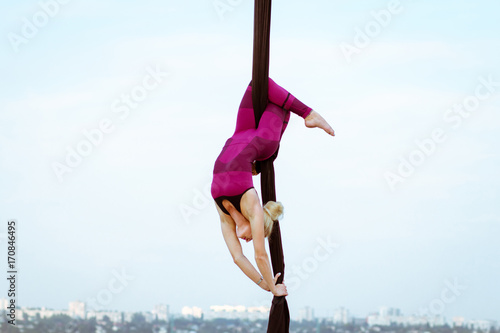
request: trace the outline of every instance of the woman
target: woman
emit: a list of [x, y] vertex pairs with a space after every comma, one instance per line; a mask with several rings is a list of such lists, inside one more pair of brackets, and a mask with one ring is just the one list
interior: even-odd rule
[[[286, 296], [287, 292], [285, 284], [275, 285], [280, 272], [273, 279], [269, 258], [265, 249], [265, 238], [271, 234], [273, 223], [283, 212], [283, 207], [280, 203], [269, 202], [262, 208], [257, 193], [253, 186], [252, 177], [255, 173], [255, 162], [264, 160], [272, 156], [277, 149], [290, 117], [290, 111], [304, 118], [306, 127], [318, 127], [334, 137], [334, 131], [322, 117], [269, 78], [268, 104], [256, 129], [252, 100], [252, 89], [249, 83], [238, 110], [236, 129], [232, 137], [228, 139], [214, 166], [214, 175], [211, 190], [221, 221], [221, 227], [224, 239], [235, 263], [248, 277], [263, 289], [271, 292], [276, 296]], [[249, 242], [253, 239], [255, 260], [258, 267], [258, 271], [243, 254], [239, 238]]]

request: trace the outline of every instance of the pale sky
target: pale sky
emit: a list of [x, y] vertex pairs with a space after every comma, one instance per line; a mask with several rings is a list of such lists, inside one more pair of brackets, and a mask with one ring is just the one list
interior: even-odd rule
[[[175, 313], [184, 306], [237, 305], [271, 305], [271, 295], [256, 287], [234, 264], [222, 238], [217, 213], [208, 191], [214, 161], [234, 128], [238, 105], [251, 75], [253, 1], [93, 1], [22, 1], [2, 3], [0, 147], [0, 247], [6, 252], [5, 234], [9, 218], [18, 221], [18, 303], [22, 306], [66, 309], [69, 301], [100, 299], [99, 308], [145, 312], [158, 303], [167, 303]], [[330, 121], [337, 134], [333, 139], [316, 129], [306, 129], [301, 118], [292, 115], [276, 163], [278, 199], [285, 205], [285, 216], [281, 223], [291, 315], [297, 317], [299, 309], [311, 305], [319, 316], [326, 316], [342, 305], [360, 318], [384, 305], [399, 308], [406, 314], [431, 313], [475, 319], [498, 319], [500, 233], [499, 178], [500, 81], [499, 3], [495, 1], [309, 1], [273, 1], [270, 77]], [[252, 243], [243, 245], [246, 256], [253, 260]], [[230, 5], [218, 12], [215, 3]]]

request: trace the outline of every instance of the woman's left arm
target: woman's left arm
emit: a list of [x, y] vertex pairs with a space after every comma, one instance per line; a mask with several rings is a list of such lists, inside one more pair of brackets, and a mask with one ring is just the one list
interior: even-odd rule
[[[224, 239], [232, 256], [234, 262], [243, 272], [247, 276], [257, 284], [261, 278], [260, 274], [255, 268], [252, 264], [244, 255], [241, 246], [240, 242], [237, 237], [235, 228], [234, 224], [231, 224], [226, 222], [222, 222], [221, 227]], [[265, 290], [270, 291], [269, 287], [263, 281], [258, 285]]]

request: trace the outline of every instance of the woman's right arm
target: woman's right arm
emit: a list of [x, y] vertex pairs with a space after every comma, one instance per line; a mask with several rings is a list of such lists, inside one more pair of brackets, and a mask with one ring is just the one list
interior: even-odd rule
[[[236, 228], [234, 224], [226, 222], [221, 222], [221, 228], [225, 242], [230, 252], [234, 262], [243, 272], [247, 276], [256, 283], [258, 283], [261, 277], [260, 273], [259, 273], [248, 259], [244, 255], [241, 246], [240, 242], [236, 235]], [[263, 281], [258, 286], [267, 291], [271, 291], [270, 290], [266, 283], [262, 283]]]
[[265, 247], [264, 227], [263, 214], [263, 210], [258, 201], [258, 196], [248, 196], [250, 202], [254, 202], [242, 206], [247, 218], [250, 222], [252, 231], [252, 237], [254, 245], [255, 260], [264, 280], [269, 287], [272, 293], [276, 296], [284, 296], [288, 295], [285, 284], [276, 284], [278, 274], [273, 278], [270, 262]]

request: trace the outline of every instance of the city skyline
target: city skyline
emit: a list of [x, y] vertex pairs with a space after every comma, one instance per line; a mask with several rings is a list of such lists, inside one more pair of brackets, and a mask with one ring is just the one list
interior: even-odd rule
[[[160, 320], [168, 321], [170, 317], [175, 318], [179, 317], [204, 319], [209, 320], [218, 318], [233, 319], [239, 319], [266, 320], [269, 315], [270, 306], [224, 305], [211, 305], [207, 308], [202, 308], [195, 305], [191, 306], [185, 305], [178, 311], [172, 311], [170, 305], [166, 303], [156, 304], [149, 309], [138, 309], [131, 311], [125, 311], [117, 309], [104, 309], [100, 310], [88, 309], [86, 303], [82, 301], [70, 301], [66, 309], [54, 309], [43, 307], [31, 307], [21, 306], [20, 310], [21, 314], [41, 311], [43, 317], [49, 317], [56, 314], [65, 314], [73, 318], [87, 319], [97, 317], [109, 316], [112, 321], [119, 321], [125, 318], [128, 322], [134, 313], [148, 314], [147, 319], [152, 320], [155, 316]], [[382, 306], [363, 315], [351, 313], [349, 309], [341, 306], [325, 315], [316, 315], [315, 307], [306, 306], [299, 309], [299, 311], [291, 315], [291, 320], [298, 321], [313, 321], [317, 319], [329, 319], [335, 323], [348, 324], [357, 320], [365, 320], [369, 326], [389, 326], [394, 323], [407, 326], [427, 324], [434, 326], [448, 325], [453, 326], [464, 326], [477, 325], [500, 328], [500, 318], [467, 318], [460, 315], [456, 315], [449, 318], [438, 313], [404, 313], [399, 307]], [[0, 297], [0, 304], [3, 308], [7, 303], [7, 299]]]
[[[182, 1], [111, 1], [24, 0], [0, 3], [2, 21], [0, 143], [0, 252], [7, 261], [7, 222], [16, 219], [17, 304], [63, 309], [69, 300], [81, 300], [98, 309], [107, 307], [127, 310], [146, 309], [165, 300], [180, 311], [184, 304], [206, 308], [213, 304], [270, 306], [272, 297], [244, 275], [234, 263], [221, 234], [219, 218], [209, 191], [214, 163], [228, 137], [234, 132], [237, 109], [252, 74], [253, 1], [202, 0]], [[500, 188], [498, 145], [500, 141], [500, 41], [498, 37], [500, 2], [491, 0], [434, 2], [397, 0], [350, 1], [328, 0], [310, 1], [273, 1], [270, 77], [326, 118], [337, 134], [333, 139], [318, 129], [306, 129], [302, 119], [292, 114], [275, 163], [277, 196], [286, 209], [281, 224], [289, 308], [293, 315], [306, 306], [314, 307], [318, 316], [342, 306], [361, 316], [385, 304], [397, 304], [403, 313], [437, 312], [449, 318], [456, 315], [468, 318], [499, 318]], [[254, 265], [253, 243], [242, 243], [244, 253]], [[0, 295], [9, 289], [9, 282], [2, 278]], [[259, 178], [254, 178], [254, 185], [259, 190]]]

